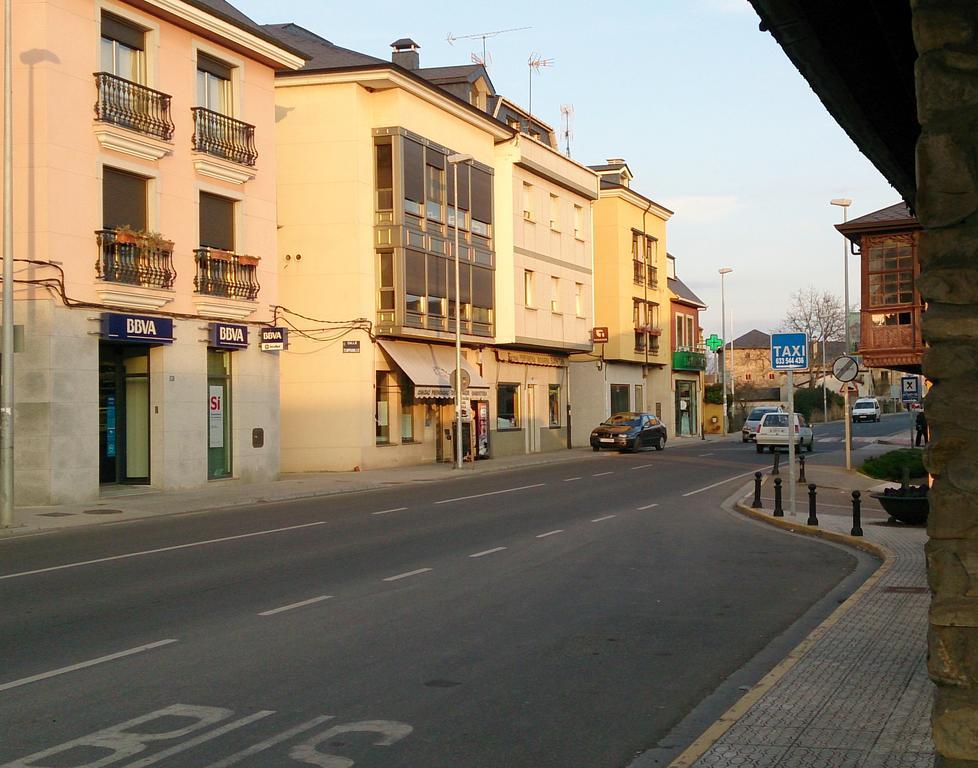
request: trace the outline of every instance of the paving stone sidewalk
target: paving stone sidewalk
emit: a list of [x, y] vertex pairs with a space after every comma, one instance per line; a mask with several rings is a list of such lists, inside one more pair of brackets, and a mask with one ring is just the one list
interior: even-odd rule
[[[929, 599], [924, 560], [925, 528], [889, 522], [883, 515], [863, 519], [864, 539], [887, 551], [885, 564], [838, 610], [688, 750], [671, 764], [672, 768], [704, 768], [742, 766], [766, 768], [931, 768], [935, 755], [929, 727], [933, 688], [926, 671], [926, 640]], [[840, 469], [812, 466], [808, 477], [828, 499], [852, 489], [869, 490], [867, 479]], [[834, 507], [831, 512], [818, 514], [820, 529], [849, 535], [852, 522], [850, 514]], [[807, 509], [793, 520], [797, 528], [806, 528]], [[770, 516], [772, 504], [766, 503], [761, 515]]]

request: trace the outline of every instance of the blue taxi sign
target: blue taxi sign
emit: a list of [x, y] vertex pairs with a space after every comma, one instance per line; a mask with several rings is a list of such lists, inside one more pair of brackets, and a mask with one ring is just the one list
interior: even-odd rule
[[805, 369], [809, 367], [808, 352], [809, 348], [807, 333], [783, 333], [771, 335], [771, 365], [773, 370], [794, 370]]

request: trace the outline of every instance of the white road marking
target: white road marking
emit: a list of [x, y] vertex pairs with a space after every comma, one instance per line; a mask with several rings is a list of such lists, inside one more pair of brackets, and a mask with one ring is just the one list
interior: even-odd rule
[[86, 668], [147, 651], [160, 647], [178, 642], [178, 639], [166, 639], [108, 655], [64, 667], [6, 683], [0, 685], [0, 692]]
[[318, 717], [240, 751], [218, 762], [210, 764], [205, 768], [226, 768], [239, 762], [244, 759], [267, 749], [334, 718], [328, 715]]
[[756, 470], [750, 470], [750, 471], [742, 473], [693, 491], [683, 494], [683, 497], [692, 496], [719, 486], [745, 476], [753, 475]]
[[325, 595], [320, 596], [284, 606], [259, 613], [258, 616], [269, 616], [313, 604], [334, 598], [332, 595]]
[[432, 571], [432, 568], [422, 568], [416, 570], [400, 574], [395, 576], [384, 578], [383, 581], [387, 582], [391, 582], [407, 578], [424, 573]]
[[654, 466], [653, 464], [642, 464], [644, 465], [640, 465], [630, 468], [634, 470], [648, 468]]
[[590, 520], [593, 523], [595, 523], [614, 518], [618, 515], [610, 514], [605, 516]]
[[653, 503], [648, 505], [642, 506], [637, 508], [637, 510], [641, 511], [653, 508], [658, 506], [658, 503]]
[[0, 580], [4, 580], [67, 569], [149, 555], [235, 540], [325, 525], [329, 521], [319, 521], [310, 523], [206, 540], [113, 556], [14, 573], [0, 576]]
[[173, 755], [187, 750], [218, 737], [226, 733], [276, 713], [274, 711], [262, 710], [228, 724], [148, 757], [128, 765], [128, 768], [143, 768], [161, 761]]
[[593, 474], [592, 477], [599, 477], [601, 476], [613, 474], [613, 472], [611, 471], [606, 471], [608, 472], [604, 472]]
[[703, 457], [715, 455], [714, 454], [713, 452], [706, 452], [708, 453], [703, 453], [698, 455], [699, 457]]
[[395, 512], [403, 511], [409, 509], [406, 507], [399, 507], [373, 512], [370, 514], [375, 515], [382, 515], [390, 513]]
[[537, 535], [536, 538], [543, 538], [558, 534], [563, 532], [563, 529], [558, 529], [549, 532]]
[[498, 547], [491, 549], [469, 555], [470, 558], [479, 558], [487, 555], [506, 550], [506, 547]]
[[573, 477], [567, 478], [562, 482], [569, 482], [578, 480], [582, 479], [579, 475], [578, 477]]
[[472, 495], [442, 500], [434, 502], [436, 504], [445, 504], [465, 500], [513, 492], [535, 488], [544, 486], [544, 483], [538, 483], [536, 484], [518, 487]]

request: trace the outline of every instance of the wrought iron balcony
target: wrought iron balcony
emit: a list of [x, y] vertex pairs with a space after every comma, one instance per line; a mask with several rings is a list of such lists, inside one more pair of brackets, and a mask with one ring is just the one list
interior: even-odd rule
[[200, 107], [192, 108], [195, 129], [192, 146], [194, 150], [247, 166], [255, 166], [257, 158], [257, 152], [254, 139], [254, 126], [217, 112]]
[[95, 105], [96, 120], [113, 124], [167, 141], [172, 139], [174, 127], [170, 114], [171, 96], [106, 72], [94, 73], [97, 87], [97, 101]]
[[194, 284], [196, 293], [205, 295], [255, 301], [261, 288], [256, 278], [258, 258], [211, 248], [201, 248], [194, 251], [197, 268]]
[[99, 252], [96, 268], [98, 278], [111, 282], [167, 289], [173, 288], [177, 273], [173, 266], [173, 243], [151, 234], [135, 234], [113, 230], [98, 230], [96, 234]]
[[672, 366], [674, 370], [706, 371], [706, 356], [704, 352], [687, 349], [681, 349], [673, 352], [672, 359]]

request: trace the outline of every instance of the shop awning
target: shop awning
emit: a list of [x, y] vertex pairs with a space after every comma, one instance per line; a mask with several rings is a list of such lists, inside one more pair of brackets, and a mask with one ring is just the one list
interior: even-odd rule
[[[394, 362], [411, 380], [415, 384], [414, 399], [454, 399], [454, 382], [452, 376], [455, 369], [455, 351], [454, 347], [380, 339], [378, 343]], [[489, 395], [489, 385], [472, 365], [462, 357], [462, 370], [468, 373], [469, 385], [463, 392], [463, 399], [486, 399]]]

